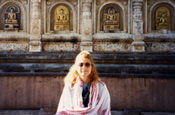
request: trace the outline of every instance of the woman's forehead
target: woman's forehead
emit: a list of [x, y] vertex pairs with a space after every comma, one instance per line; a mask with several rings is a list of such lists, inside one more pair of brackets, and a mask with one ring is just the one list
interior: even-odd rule
[[91, 60], [87, 58], [82, 57], [78, 57], [80, 58], [77, 58], [76, 62], [91, 62]]

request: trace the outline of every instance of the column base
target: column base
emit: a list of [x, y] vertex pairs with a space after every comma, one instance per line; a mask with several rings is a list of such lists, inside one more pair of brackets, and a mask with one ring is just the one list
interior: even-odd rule
[[34, 46], [30, 45], [29, 52], [41, 52], [42, 50], [41, 46]]
[[81, 51], [87, 50], [85, 51], [93, 52], [93, 46], [92, 48], [93, 42], [81, 42], [80, 47]]
[[145, 52], [145, 43], [142, 41], [141, 41], [137, 42], [139, 41], [135, 42], [135, 40], [132, 44], [132, 52]]
[[42, 50], [41, 42], [40, 39], [41, 41], [41, 36], [39, 35], [34, 36], [36, 35], [34, 35], [30, 37], [30, 44], [29, 42], [30, 45], [29, 52], [41, 52]]

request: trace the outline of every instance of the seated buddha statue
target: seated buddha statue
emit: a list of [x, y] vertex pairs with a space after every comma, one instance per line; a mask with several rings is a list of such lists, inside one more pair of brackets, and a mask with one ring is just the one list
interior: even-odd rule
[[8, 14], [8, 18], [4, 21], [7, 23], [17, 23], [16, 14], [14, 8], [11, 8], [9, 13]]
[[5, 30], [9, 30], [13, 31], [14, 30], [18, 31], [19, 30], [19, 26], [16, 13], [15, 14], [15, 9], [14, 8], [10, 8], [10, 12], [7, 12], [7, 16], [5, 20], [5, 24], [4, 28]]
[[166, 29], [169, 30], [170, 28], [170, 13], [169, 9], [168, 9], [164, 7], [160, 7], [160, 9], [159, 7], [156, 13], [156, 30]]
[[103, 23], [104, 27], [103, 25], [104, 31], [115, 31], [119, 29], [119, 13], [116, 12], [114, 8], [109, 8], [107, 11], [107, 13], [104, 13]]
[[60, 10], [56, 12], [55, 16], [56, 18], [55, 19], [54, 30], [62, 31], [67, 30], [69, 30], [69, 14], [66, 14], [64, 11], [64, 9], [60, 9]]

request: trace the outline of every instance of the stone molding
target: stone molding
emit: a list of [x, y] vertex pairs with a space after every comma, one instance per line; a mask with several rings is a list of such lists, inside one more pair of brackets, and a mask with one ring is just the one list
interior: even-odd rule
[[0, 33], [0, 41], [4, 40], [5, 42], [6, 40], [9, 41], [13, 39], [15, 39], [17, 41], [23, 41], [31, 39], [30, 38], [30, 34], [22, 33], [9, 33], [8, 31], [8, 34], [3, 32], [4, 33]]
[[144, 38], [147, 39], [154, 39], [154, 41], [158, 41], [162, 39], [164, 39], [165, 41], [165, 39], [174, 41], [175, 39], [175, 34], [159, 34], [155, 33], [153, 34], [149, 33], [151, 34], [144, 34]]

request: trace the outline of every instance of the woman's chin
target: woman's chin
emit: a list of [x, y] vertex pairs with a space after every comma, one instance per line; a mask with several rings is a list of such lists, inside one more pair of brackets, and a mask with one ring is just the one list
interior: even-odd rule
[[86, 78], [86, 75], [81, 75], [81, 78], [84, 78], [82, 79]]
[[81, 78], [84, 79], [85, 79], [89, 76], [85, 74], [81, 74]]

